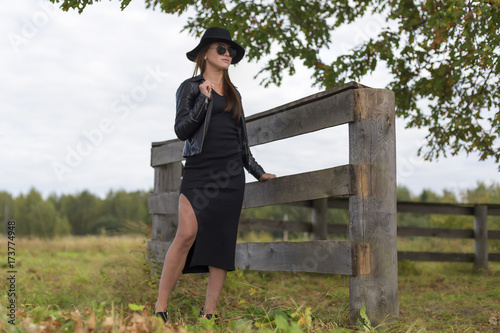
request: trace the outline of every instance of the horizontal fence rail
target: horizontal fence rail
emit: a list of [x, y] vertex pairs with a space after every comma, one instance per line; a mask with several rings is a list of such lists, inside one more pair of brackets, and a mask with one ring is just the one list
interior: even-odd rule
[[[309, 221], [290, 221], [241, 217], [239, 224], [239, 230], [254, 231], [275, 231], [284, 232], [284, 231], [313, 233], [313, 223]], [[397, 228], [397, 236], [406, 237], [427, 237], [448, 238], [475, 239], [474, 229], [429, 228], [425, 227], [409, 227], [401, 226]], [[327, 223], [327, 234], [348, 234], [348, 224], [343, 224]], [[488, 230], [488, 239], [496, 240], [500, 240], [500, 230]]]
[[262, 242], [252, 243], [241, 243], [237, 244], [236, 255], [236, 266], [242, 269], [246, 269], [268, 271], [287, 271], [310, 272], [349, 275], [353, 275], [352, 257], [355, 252], [351, 250], [352, 244], [348, 241], [309, 241], [307, 242], [278, 242], [266, 243]]
[[[399, 201], [397, 205], [397, 213], [456, 215], [463, 215], [476, 216], [478, 206], [484, 207], [487, 213], [482, 224], [486, 225], [486, 216], [500, 216], [500, 204], [478, 204], [411, 202]], [[484, 238], [477, 238], [478, 228], [473, 229], [440, 228], [397, 226], [397, 233], [398, 237], [430, 237], [464, 239], [474, 239], [478, 242], [487, 243], [488, 240], [500, 240], [500, 230], [488, 230]], [[476, 247], [476, 251], [480, 250], [484, 253], [453, 253], [431, 252], [398, 251], [398, 260], [448, 262], [475, 262], [478, 256], [487, 258], [486, 262], [500, 262], [500, 253], [488, 253], [487, 247]], [[313, 222], [309, 221], [290, 221], [249, 218], [241, 217], [240, 222], [240, 230], [253, 230], [305, 232], [314, 233]], [[327, 223], [327, 234], [349, 234], [349, 225], [343, 224]], [[349, 209], [348, 199], [338, 198], [328, 198], [327, 204], [328, 208]], [[313, 208], [314, 200], [292, 202], [290, 205], [294, 205]], [[481, 269], [487, 269], [487, 263], [485, 267], [477, 267]]]
[[[243, 208], [251, 208], [269, 205], [281, 204], [304, 200], [306, 198], [311, 199], [315, 199], [338, 195], [345, 195], [352, 194], [354, 191], [352, 166], [348, 165], [276, 178], [273, 182], [254, 182], [246, 184], [243, 204]], [[179, 192], [177, 191], [173, 192], [154, 193], [149, 196], [148, 203], [149, 214], [167, 214], [177, 209]]]

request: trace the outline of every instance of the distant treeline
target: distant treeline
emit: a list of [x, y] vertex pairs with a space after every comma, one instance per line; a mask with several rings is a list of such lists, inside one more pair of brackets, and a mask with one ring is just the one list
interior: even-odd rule
[[32, 189], [26, 194], [22, 194], [14, 198], [8, 192], [0, 192], [0, 207], [3, 223], [6, 219], [5, 212], [8, 219], [16, 220], [16, 236], [35, 236], [49, 238], [56, 236], [73, 235], [92, 235], [105, 233], [144, 232], [151, 223], [151, 218], [148, 213], [147, 204], [148, 193], [143, 191], [130, 192], [122, 191], [110, 191], [105, 198], [101, 198], [87, 191], [83, 191], [77, 194], [51, 195], [44, 199], [36, 189]]
[[[51, 195], [44, 199], [36, 189], [32, 189], [26, 194], [22, 194], [16, 197], [6, 192], [0, 192], [0, 223], [2, 227], [0, 231], [4, 232], [4, 221], [16, 220], [16, 236], [33, 236], [47, 238], [69, 235], [86, 235], [136, 233], [150, 234], [152, 218], [147, 209], [148, 192], [144, 191], [127, 192], [123, 191], [110, 191], [104, 199], [87, 191], [83, 191], [77, 194]], [[500, 203], [500, 184], [487, 185], [483, 183], [478, 183], [476, 188], [463, 191], [457, 194], [451, 191], [444, 190], [441, 194], [426, 189], [418, 195], [414, 195], [405, 187], [399, 187], [397, 195], [398, 201], [406, 201], [452, 203]], [[467, 216], [428, 215], [405, 213], [399, 213], [398, 218], [398, 225], [403, 226], [468, 228], [472, 227], [473, 219]], [[276, 205], [243, 210], [241, 216], [268, 219], [287, 219], [291, 221], [311, 221], [311, 209], [289, 205]], [[328, 220], [332, 223], [347, 223], [348, 215], [345, 210], [337, 209], [330, 209], [328, 213]], [[498, 218], [493, 218], [492, 223], [500, 229], [500, 222]]]

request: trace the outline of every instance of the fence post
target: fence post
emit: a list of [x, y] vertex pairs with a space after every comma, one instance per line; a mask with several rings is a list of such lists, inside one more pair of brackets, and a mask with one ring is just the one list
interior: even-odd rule
[[483, 273], [488, 273], [488, 241], [487, 218], [487, 205], [474, 205], [474, 227], [475, 245], [474, 268], [475, 271]]
[[366, 313], [372, 324], [377, 325], [387, 318], [397, 318], [399, 313], [397, 267], [396, 162], [395, 135], [395, 99], [393, 91], [379, 89], [359, 89], [353, 91], [354, 99], [353, 104], [355, 119], [349, 126], [349, 158], [354, 170], [355, 194], [349, 197], [349, 238], [357, 250], [357, 274], [350, 277], [350, 318], [353, 325], [360, 317], [360, 309], [366, 305]]
[[[179, 191], [181, 182], [182, 168], [183, 167], [181, 162], [176, 162], [168, 164], [154, 167], [155, 174], [154, 179], [154, 193], [173, 192]], [[152, 233], [152, 240], [161, 241], [170, 241], [175, 237], [178, 221], [178, 211], [174, 211], [167, 214], [153, 214]]]
[[312, 229], [313, 235], [312, 240], [327, 240], [327, 216], [328, 208], [327, 204], [328, 198], [322, 198], [320, 199], [313, 200], [312, 217]]

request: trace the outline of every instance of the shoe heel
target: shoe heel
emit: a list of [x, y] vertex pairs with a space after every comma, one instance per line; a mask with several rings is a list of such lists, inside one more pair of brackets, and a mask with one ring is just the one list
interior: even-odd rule
[[157, 317], [159, 317], [164, 321], [162, 322], [166, 323], [168, 319], [168, 312], [159, 312], [155, 313], [156, 318]]

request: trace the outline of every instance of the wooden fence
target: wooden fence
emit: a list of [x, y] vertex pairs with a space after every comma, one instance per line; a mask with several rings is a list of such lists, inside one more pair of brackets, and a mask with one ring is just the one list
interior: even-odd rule
[[[236, 266], [242, 269], [316, 272], [348, 275], [350, 286], [350, 320], [355, 323], [359, 316], [361, 307], [365, 306], [369, 319], [375, 325], [389, 317], [398, 317], [399, 309], [397, 275], [397, 243], [395, 119], [394, 115], [395, 101], [393, 92], [382, 89], [372, 89], [352, 82], [246, 118], [250, 146], [267, 143], [338, 125], [349, 124], [349, 164], [320, 170], [276, 178], [265, 182], [252, 182], [246, 184], [243, 208], [247, 208], [304, 201], [311, 201], [313, 210], [312, 227], [315, 237], [313, 241], [297, 242], [238, 243], [236, 253]], [[155, 171], [154, 193], [150, 194], [148, 206], [153, 218], [153, 230], [152, 239], [148, 244], [148, 255], [150, 260], [162, 263], [166, 252], [175, 234], [178, 216], [177, 209], [182, 170], [182, 151], [184, 143], [177, 139], [152, 144], [151, 164]], [[333, 197], [348, 197], [349, 207], [349, 241], [325, 241], [327, 230], [326, 218], [328, 200]]]
[[[433, 228], [398, 226], [396, 235], [404, 237], [428, 237], [449, 238], [474, 239], [474, 253], [454, 252], [420, 252], [398, 251], [398, 260], [447, 262], [473, 262], [475, 270], [479, 272], [488, 272], [488, 262], [500, 262], [500, 253], [489, 253], [488, 246], [488, 240], [500, 240], [500, 230], [489, 230], [487, 220], [488, 216], [500, 216], [500, 204], [461, 204], [439, 203], [403, 202], [397, 202], [397, 212], [402, 213], [428, 214], [461, 215], [474, 216], [474, 229]], [[311, 221], [291, 221], [248, 218], [241, 218], [239, 230], [255, 230], [305, 232], [314, 235], [316, 231]], [[348, 225], [336, 223], [326, 223], [326, 233], [331, 234], [348, 234]], [[337, 198], [328, 198], [327, 208], [349, 209], [349, 203], [347, 199]], [[293, 202], [291, 205], [313, 208], [314, 201]], [[321, 237], [319, 234], [312, 237]]]

